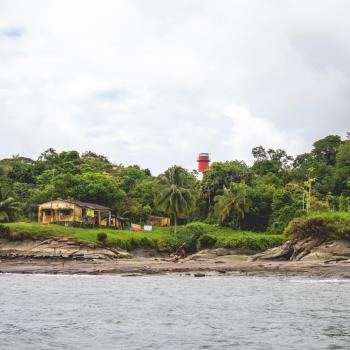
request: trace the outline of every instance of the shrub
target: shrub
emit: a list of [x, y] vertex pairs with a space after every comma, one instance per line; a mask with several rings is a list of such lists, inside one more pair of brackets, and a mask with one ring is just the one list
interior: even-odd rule
[[97, 241], [102, 243], [106, 243], [107, 239], [107, 234], [102, 232], [103, 233], [98, 233], [97, 236]]
[[32, 239], [32, 236], [29, 234], [25, 232], [19, 232], [14, 230], [10, 230], [10, 228], [4, 225], [1, 225], [0, 223], [0, 238], [2, 238], [6, 239], [10, 241], [22, 241], [28, 239]]
[[142, 247], [148, 248], [155, 249], [157, 248], [155, 243], [150, 239], [147, 237], [142, 237], [139, 241], [139, 245]]
[[200, 236], [197, 243], [197, 248], [198, 250], [212, 248], [215, 244], [217, 241], [217, 239], [209, 235], [205, 234], [201, 236]]
[[131, 237], [129, 240], [129, 246], [130, 248], [128, 249], [132, 250], [140, 247], [139, 240], [138, 242], [137, 238]]
[[191, 223], [181, 227], [179, 227], [177, 235], [178, 240], [178, 244], [179, 246], [184, 243], [185, 243], [185, 247], [186, 251], [191, 253], [196, 251], [198, 247], [198, 241], [200, 237], [208, 232], [210, 228], [210, 225], [201, 223], [198, 223], [194, 222], [196, 223]]
[[4, 225], [0, 224], [0, 236], [1, 238], [5, 238], [8, 239], [10, 235], [10, 228]]
[[170, 253], [171, 252], [175, 252], [180, 246], [181, 245], [178, 239], [173, 236], [175, 235], [167, 235], [169, 236], [165, 236], [158, 244], [158, 250], [161, 252], [166, 252]]
[[263, 234], [247, 232], [237, 232], [236, 235], [229, 236], [219, 236], [215, 245], [215, 247], [223, 247], [231, 249], [247, 249], [255, 251], [263, 251], [283, 244], [284, 240], [283, 235]]
[[336, 227], [328, 222], [324, 218], [318, 217], [311, 217], [309, 218], [297, 218], [291, 221], [291, 222], [288, 226], [285, 231], [286, 236], [289, 237], [299, 239], [304, 239], [309, 237], [314, 238], [321, 238], [334, 237], [336, 234]]

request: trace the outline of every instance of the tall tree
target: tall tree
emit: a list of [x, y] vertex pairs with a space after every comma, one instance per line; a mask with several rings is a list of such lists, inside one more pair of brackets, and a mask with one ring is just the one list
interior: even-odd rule
[[328, 164], [334, 165], [335, 163], [337, 150], [342, 143], [340, 136], [336, 135], [329, 135], [325, 137], [315, 142], [314, 142], [313, 146], [314, 148], [312, 152]]
[[14, 220], [16, 215], [20, 210], [20, 203], [16, 201], [16, 200], [12, 195], [10, 191], [2, 188], [0, 191], [0, 222], [6, 222]]
[[349, 182], [350, 178], [350, 140], [346, 140], [339, 148], [336, 157], [336, 172], [339, 188], [339, 192], [342, 192], [348, 195], [350, 194], [350, 187], [346, 184]]
[[240, 222], [244, 219], [245, 214], [249, 212], [251, 205], [251, 203], [248, 197], [248, 187], [243, 181], [239, 183], [232, 182], [228, 188], [224, 188], [223, 194], [215, 197], [215, 208], [219, 216], [219, 220], [221, 224], [230, 223], [235, 227], [239, 227]]
[[162, 178], [161, 176], [160, 193], [158, 203], [159, 207], [174, 217], [174, 234], [176, 235], [178, 217], [181, 215], [187, 215], [190, 211], [194, 203], [194, 195], [193, 191], [186, 187], [186, 173], [184, 169], [178, 166], [174, 166], [168, 170]]

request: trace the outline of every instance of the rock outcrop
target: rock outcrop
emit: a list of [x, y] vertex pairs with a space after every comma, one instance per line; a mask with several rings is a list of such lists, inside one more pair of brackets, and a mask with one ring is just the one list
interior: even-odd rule
[[123, 258], [130, 258], [133, 256], [125, 251], [98, 244], [91, 244], [78, 242], [70, 238], [51, 238], [46, 240], [36, 241], [29, 240], [19, 241], [0, 240], [0, 258], [35, 258], [40, 259], [55, 258], [77, 260], [92, 260], [96, 259], [113, 260]]
[[256, 255], [252, 257], [252, 261], [263, 260], [275, 260], [304, 261], [321, 260], [327, 262], [329, 261], [350, 260], [350, 241], [346, 240], [333, 240], [321, 238], [308, 238], [304, 239], [298, 239], [286, 241], [282, 246], [270, 249], [262, 253]]

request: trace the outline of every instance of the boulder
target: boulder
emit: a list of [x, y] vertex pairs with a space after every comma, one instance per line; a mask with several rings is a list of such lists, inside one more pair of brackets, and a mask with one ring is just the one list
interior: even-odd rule
[[224, 248], [218, 248], [214, 250], [214, 252], [217, 256], [221, 256], [230, 255], [232, 254], [232, 251], [230, 249]]
[[270, 249], [262, 253], [256, 255], [252, 257], [251, 261], [264, 260], [280, 260], [303, 261], [319, 260], [323, 261], [332, 260], [339, 260], [350, 259], [350, 241], [346, 240], [331, 240], [323, 238], [307, 238], [305, 239], [299, 239], [286, 241], [282, 246]]
[[203, 273], [197, 272], [199, 273], [194, 273], [194, 277], [203, 277], [207, 276]]

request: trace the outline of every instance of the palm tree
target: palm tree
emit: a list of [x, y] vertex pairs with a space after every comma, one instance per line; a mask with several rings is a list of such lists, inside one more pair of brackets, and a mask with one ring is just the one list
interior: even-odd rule
[[159, 207], [174, 217], [174, 235], [176, 235], [177, 225], [177, 220], [180, 215], [187, 215], [193, 206], [194, 200], [194, 196], [193, 191], [185, 187], [186, 183], [185, 170], [178, 166], [174, 166], [169, 169], [161, 179], [160, 191], [160, 195], [157, 203]]
[[237, 225], [244, 217], [249, 211], [252, 202], [248, 199], [247, 194], [248, 186], [244, 182], [238, 183], [231, 182], [229, 188], [224, 188], [223, 194], [215, 197], [215, 208], [218, 214], [220, 223], [222, 224], [226, 222], [231, 218], [234, 224]]
[[9, 190], [1, 189], [0, 194], [0, 221], [5, 222], [7, 222], [13, 220], [16, 214], [20, 209], [20, 203], [16, 201], [14, 197], [13, 198]]

